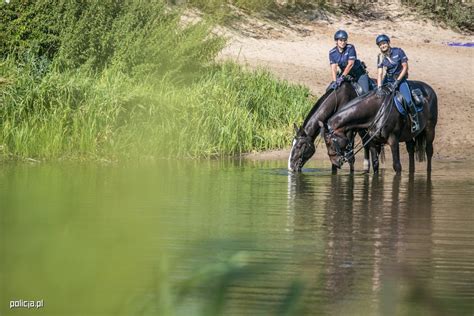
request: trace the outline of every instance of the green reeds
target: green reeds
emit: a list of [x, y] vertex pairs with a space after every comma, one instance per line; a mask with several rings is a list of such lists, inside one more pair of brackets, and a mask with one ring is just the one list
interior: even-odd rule
[[288, 147], [293, 122], [300, 122], [310, 105], [305, 88], [292, 86], [285, 82], [278, 81], [265, 71], [246, 72], [236, 65], [226, 64], [215, 68], [196, 82], [184, 85], [175, 84], [166, 77], [154, 80], [131, 78], [118, 71], [111, 69], [94, 76], [82, 71], [51, 72], [39, 81], [26, 72], [4, 63], [3, 67], [9, 68], [12, 84], [4, 84], [0, 91], [1, 108], [0, 141], [2, 145], [2, 158], [18, 158], [51, 159], [65, 158], [84, 159], [109, 159], [133, 157], [202, 157], [232, 155], [258, 150]]

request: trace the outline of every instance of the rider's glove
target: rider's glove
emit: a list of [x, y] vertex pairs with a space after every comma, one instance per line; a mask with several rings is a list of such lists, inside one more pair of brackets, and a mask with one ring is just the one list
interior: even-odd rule
[[340, 85], [341, 85], [345, 78], [344, 76], [341, 76], [336, 79], [336, 84], [338, 88]]
[[378, 97], [382, 97], [385, 96], [386, 93], [385, 92], [382, 87], [377, 87], [376, 90], [376, 94]]
[[391, 91], [395, 91], [399, 85], [400, 81], [399, 80], [395, 80], [392, 84], [391, 82], [390, 89]]
[[334, 81], [330, 84], [329, 88], [331, 89], [335, 89], [334, 90], [338, 87], [337, 82], [338, 81]]

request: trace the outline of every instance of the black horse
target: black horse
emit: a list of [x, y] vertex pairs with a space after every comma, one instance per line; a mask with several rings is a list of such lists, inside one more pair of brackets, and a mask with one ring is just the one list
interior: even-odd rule
[[385, 89], [387, 95], [380, 97], [373, 92], [369, 93], [366, 97], [350, 104], [329, 119], [328, 123], [322, 128], [330, 159], [333, 164], [340, 168], [344, 161], [351, 158], [352, 153], [350, 134], [361, 129], [367, 129], [367, 133], [363, 138], [364, 142], [370, 142], [372, 146], [379, 146], [386, 143], [390, 145], [392, 153], [394, 170], [398, 173], [402, 170], [399, 153], [399, 142], [406, 142], [407, 150], [409, 154], [409, 170], [412, 174], [415, 169], [415, 150], [419, 161], [424, 160], [426, 153], [427, 161], [427, 172], [431, 173], [431, 163], [433, 152], [433, 141], [435, 137], [435, 129], [437, 122], [437, 96], [433, 89], [425, 83], [418, 81], [410, 81], [411, 88], [421, 90], [423, 97], [423, 111], [418, 113], [421, 128], [414, 134], [411, 130], [411, 124], [407, 116], [401, 115], [395, 106], [393, 98], [394, 93]]
[[[357, 93], [352, 85], [349, 81], [344, 81], [339, 88], [335, 90], [331, 89], [326, 92], [315, 104], [305, 119], [303, 125], [298, 128], [295, 124], [295, 136], [293, 142], [292, 147], [288, 161], [288, 169], [293, 172], [301, 170], [303, 166], [315, 153], [315, 147], [314, 142], [321, 130], [321, 128], [336, 111], [341, 108], [350, 101], [356, 98], [358, 99], [364, 96], [357, 98]], [[370, 167], [369, 158], [369, 146], [364, 148], [365, 161], [364, 159], [364, 169], [368, 172]], [[353, 171], [353, 165], [354, 159], [349, 161], [351, 165], [351, 171]], [[335, 173], [338, 166], [333, 164], [332, 169]], [[372, 157], [375, 158], [374, 154]]]

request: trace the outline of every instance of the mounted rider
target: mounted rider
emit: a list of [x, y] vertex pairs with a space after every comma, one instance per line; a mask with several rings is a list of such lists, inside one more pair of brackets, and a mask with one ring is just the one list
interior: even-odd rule
[[[377, 95], [381, 96], [385, 94], [382, 89], [382, 85], [387, 85], [391, 91], [400, 91], [400, 92], [407, 103], [412, 123], [411, 132], [415, 133], [420, 130], [420, 125], [416, 108], [412, 99], [409, 86], [407, 82], [408, 74], [408, 58], [403, 50], [400, 48], [390, 46], [390, 38], [384, 34], [376, 36], [376, 44], [380, 49], [381, 53], [378, 55], [377, 68], [378, 66], [377, 87]], [[385, 71], [385, 76], [383, 77], [384, 69]]]
[[339, 87], [344, 80], [355, 81], [362, 87], [363, 93], [369, 92], [369, 78], [366, 69], [365, 64], [358, 59], [354, 45], [347, 43], [348, 37], [348, 33], [343, 30], [338, 30], [334, 35], [334, 39], [336, 43], [335, 47], [329, 51], [329, 58], [332, 76], [332, 82], [329, 87], [330, 88], [335, 89]]

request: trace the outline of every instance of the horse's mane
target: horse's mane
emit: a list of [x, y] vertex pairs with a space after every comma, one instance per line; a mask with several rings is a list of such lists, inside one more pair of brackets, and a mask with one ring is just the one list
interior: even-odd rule
[[323, 96], [320, 97], [314, 105], [313, 107], [308, 114], [305, 119], [302, 126], [304, 128], [308, 122], [314, 114], [319, 108], [320, 106], [334, 90], [332, 89], [328, 89]]
[[[394, 101], [393, 94], [389, 92], [384, 98], [381, 103], [381, 105], [375, 116], [372, 124], [380, 124], [378, 121], [390, 114], [393, 106], [394, 106]], [[384, 122], [382, 122], [383, 126]]]

